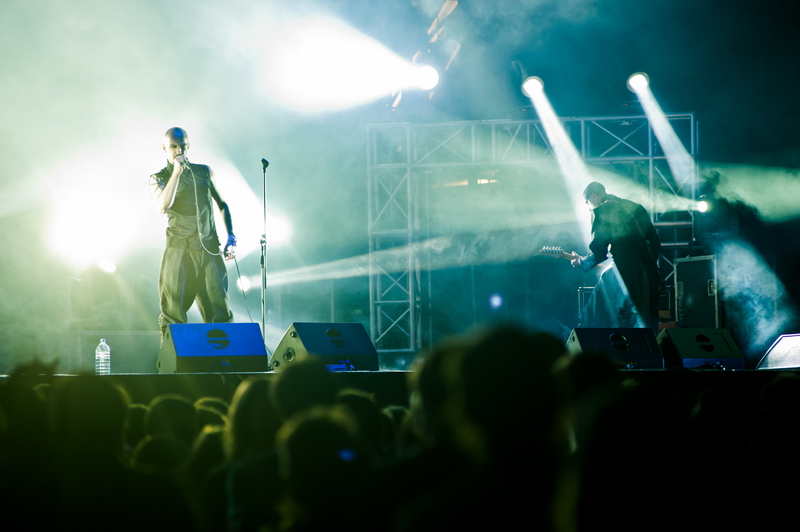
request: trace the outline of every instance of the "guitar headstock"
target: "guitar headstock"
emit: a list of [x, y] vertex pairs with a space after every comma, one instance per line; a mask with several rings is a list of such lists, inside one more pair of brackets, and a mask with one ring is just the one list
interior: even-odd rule
[[543, 246], [539, 253], [541, 254], [560, 255], [566, 252], [560, 247], [554, 246]]
[[554, 246], [543, 246], [539, 253], [539, 254], [553, 256], [557, 258], [561, 258], [565, 259], [570, 260], [577, 258], [577, 256], [570, 253], [565, 252], [562, 247]]

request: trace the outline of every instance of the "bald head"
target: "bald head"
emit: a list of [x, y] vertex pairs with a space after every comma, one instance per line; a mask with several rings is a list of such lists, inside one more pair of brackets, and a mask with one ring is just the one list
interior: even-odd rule
[[595, 181], [589, 184], [584, 191], [583, 195], [586, 202], [590, 209], [594, 209], [605, 201], [607, 194], [606, 190], [603, 184]]
[[183, 158], [179, 159], [181, 162], [185, 160], [185, 153], [189, 147], [188, 135], [184, 129], [177, 127], [173, 127], [166, 131], [163, 146], [164, 151], [167, 155], [169, 162], [174, 164], [176, 157], [184, 156]]
[[188, 136], [187, 132], [183, 129], [178, 127], [174, 127], [169, 129], [165, 133], [165, 141], [171, 141], [176, 140], [184, 142], [188, 142]]
[[596, 194], [602, 197], [606, 195], [606, 190], [603, 184], [595, 181], [588, 184], [584, 192], [584, 199], [588, 199], [592, 194]]

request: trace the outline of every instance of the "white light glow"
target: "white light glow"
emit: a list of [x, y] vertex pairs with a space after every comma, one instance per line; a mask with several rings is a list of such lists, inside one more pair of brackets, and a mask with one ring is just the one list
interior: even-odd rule
[[245, 292], [249, 291], [252, 287], [252, 283], [248, 277], [243, 276], [238, 278], [236, 284], [240, 291]]
[[[235, 167], [220, 156], [209, 154], [202, 159], [214, 169], [216, 178], [215, 183], [220, 193], [230, 208], [235, 234], [237, 238], [237, 255], [241, 258], [259, 249], [261, 237], [264, 233], [264, 215], [262, 203], [253, 190], [241, 174]], [[267, 241], [270, 246], [279, 246], [287, 242], [291, 236], [291, 227], [286, 218], [279, 214], [268, 211], [267, 220]], [[216, 222], [218, 233], [224, 237], [224, 223], [220, 212], [216, 211]]]
[[267, 241], [270, 246], [277, 246], [286, 243], [291, 239], [292, 233], [292, 229], [288, 220], [280, 214], [273, 213], [269, 213], [268, 216]]
[[438, 75], [432, 67], [420, 67], [401, 58], [379, 43], [334, 18], [317, 18], [297, 21], [284, 26], [272, 36], [263, 65], [263, 84], [277, 100], [294, 109], [313, 111], [344, 109], [389, 95], [398, 90], [412, 87], [431, 88], [438, 82]]
[[[153, 169], [146, 170], [146, 159], [140, 156], [152, 150], [154, 146], [142, 146], [130, 138], [120, 138], [77, 152], [70, 159], [58, 161], [50, 174], [50, 213], [48, 239], [50, 248], [70, 263], [84, 268], [102, 258], [117, 263], [141, 236], [142, 232], [151, 230], [158, 231], [157, 225], [147, 229], [149, 219], [152, 223], [155, 209], [149, 199], [147, 177]], [[128, 161], [129, 150], [141, 148], [136, 162]]]
[[631, 75], [628, 79], [627, 84], [629, 89], [633, 92], [637, 92], [649, 86], [649, 78], [646, 73], [638, 72]]
[[97, 264], [100, 269], [108, 273], [112, 273], [116, 271], [117, 267], [115, 263], [109, 260], [105, 259], [101, 259]]
[[416, 86], [423, 90], [430, 90], [436, 87], [439, 81], [439, 75], [437, 70], [429, 65], [424, 65], [426, 66], [418, 67], [417, 74]]
[[541, 92], [544, 88], [544, 84], [540, 77], [534, 76], [530, 76], [523, 81], [522, 86], [522, 92], [530, 98], [536, 92]]
[[697, 203], [696, 210], [699, 212], [704, 213], [708, 211], [709, 207], [709, 205], [707, 201], [700, 201]]

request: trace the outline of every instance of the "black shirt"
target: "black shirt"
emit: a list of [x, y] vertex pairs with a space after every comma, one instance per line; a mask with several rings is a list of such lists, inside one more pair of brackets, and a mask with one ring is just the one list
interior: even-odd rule
[[[215, 197], [218, 197], [214, 188], [209, 167], [204, 165], [189, 163], [190, 171], [185, 171], [181, 174], [174, 202], [167, 212], [168, 219], [167, 238], [167, 247], [173, 247], [185, 249], [202, 249], [199, 236], [201, 233], [203, 243], [207, 249], [218, 249], [220, 244], [215, 226], [213, 205]], [[165, 168], [151, 176], [151, 185], [157, 186], [163, 190], [172, 176], [173, 166], [170, 162]]]

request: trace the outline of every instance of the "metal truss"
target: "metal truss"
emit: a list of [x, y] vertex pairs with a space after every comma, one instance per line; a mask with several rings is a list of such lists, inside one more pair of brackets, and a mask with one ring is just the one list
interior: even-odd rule
[[[551, 162], [554, 158], [541, 122], [537, 120], [497, 120], [422, 124], [384, 124], [367, 126], [367, 153], [371, 330], [372, 338], [379, 352], [415, 352], [426, 346], [424, 340], [428, 335], [423, 319], [430, 302], [429, 272], [424, 268], [425, 256], [414, 245], [429, 236], [425, 231], [427, 190], [438, 177], [473, 168], [474, 173], [503, 166], [527, 166]], [[561, 118], [564, 128], [586, 163], [608, 169], [649, 188], [652, 203], [651, 216], [661, 235], [666, 277], [670, 275], [675, 258], [686, 255], [693, 238], [693, 215], [691, 210], [677, 211], [659, 203], [667, 196], [695, 199], [697, 186], [696, 164], [692, 177], [682, 183], [672, 175], [666, 157], [645, 116]], [[694, 161], [698, 142], [694, 114], [667, 114], [668, 120]]]

